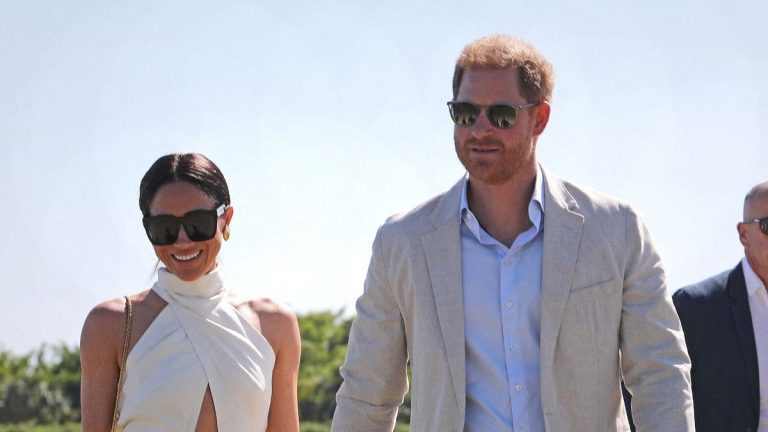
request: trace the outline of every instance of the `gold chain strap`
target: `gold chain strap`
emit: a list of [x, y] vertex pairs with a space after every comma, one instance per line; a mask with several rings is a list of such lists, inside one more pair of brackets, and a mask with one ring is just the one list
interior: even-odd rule
[[120, 399], [123, 384], [125, 364], [129, 345], [132, 323], [133, 308], [132, 303], [129, 297], [125, 295], [126, 306], [125, 304], [126, 316], [126, 324], [123, 350], [120, 363], [119, 376], [115, 400], [115, 405], [113, 413], [112, 427], [111, 431], [115, 431], [118, 416]]

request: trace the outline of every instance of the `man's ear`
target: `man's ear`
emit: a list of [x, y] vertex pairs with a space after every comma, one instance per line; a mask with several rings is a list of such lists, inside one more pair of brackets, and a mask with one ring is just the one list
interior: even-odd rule
[[548, 123], [550, 115], [551, 108], [550, 104], [546, 102], [542, 102], [535, 107], [535, 121], [533, 134], [536, 136], [540, 135], [545, 129]]
[[747, 224], [742, 222], [738, 222], [736, 227], [739, 235], [739, 239], [742, 245], [744, 246], [748, 246], [748, 241], [746, 237]]

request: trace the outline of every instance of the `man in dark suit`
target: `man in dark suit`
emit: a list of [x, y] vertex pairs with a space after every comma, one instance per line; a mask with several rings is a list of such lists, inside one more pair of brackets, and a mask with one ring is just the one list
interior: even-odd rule
[[768, 431], [768, 290], [768, 181], [752, 188], [745, 198], [742, 222], [737, 223], [739, 238], [744, 248], [745, 256], [735, 268], [693, 285], [680, 289], [673, 297], [683, 328], [692, 365], [691, 374], [696, 427], [699, 432], [749, 431], [754, 432]]

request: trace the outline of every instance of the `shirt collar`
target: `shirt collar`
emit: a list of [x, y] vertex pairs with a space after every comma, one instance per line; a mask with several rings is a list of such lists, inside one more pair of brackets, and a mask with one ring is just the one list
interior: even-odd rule
[[746, 256], [742, 260], [742, 267], [744, 274], [747, 292], [750, 297], [754, 294], [760, 289], [766, 289], [763, 283], [759, 277], [754, 271], [750, 265]]
[[[528, 206], [528, 214], [531, 221], [535, 228], [537, 233], [542, 229], [543, 215], [545, 213], [544, 202], [544, 198], [543, 177], [540, 166], [537, 165], [536, 176], [534, 184], [534, 188], [531, 199]], [[464, 221], [466, 216], [472, 212], [468, 207], [468, 174], [464, 174], [460, 203], [459, 214], [460, 220]]]

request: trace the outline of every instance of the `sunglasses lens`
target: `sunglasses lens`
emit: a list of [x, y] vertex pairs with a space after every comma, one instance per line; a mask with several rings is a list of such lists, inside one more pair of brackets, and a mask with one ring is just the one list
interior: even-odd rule
[[180, 226], [178, 222], [175, 218], [158, 216], [159, 217], [150, 217], [144, 218], [144, 224], [147, 235], [151, 243], [157, 245], [167, 245], [175, 243], [178, 237], [179, 229]]
[[177, 241], [181, 226], [183, 225], [187, 237], [192, 241], [204, 241], [209, 240], [214, 237], [217, 229], [217, 222], [218, 216], [216, 210], [198, 210], [187, 213], [182, 217], [176, 217], [167, 215], [151, 216], [143, 218], [143, 222], [148, 238], [152, 244], [160, 246], [173, 244]]
[[190, 240], [195, 241], [204, 241], [213, 238], [216, 232], [217, 224], [217, 217], [215, 212], [207, 211], [198, 211], [194, 212], [191, 212], [184, 216], [183, 223], [186, 233]]
[[495, 105], [488, 108], [488, 117], [495, 127], [504, 129], [512, 127], [516, 119], [517, 112], [515, 108], [507, 105]]
[[[454, 102], [449, 105], [452, 119], [457, 126], [471, 126], [476, 122], [481, 112], [480, 108], [470, 103]], [[488, 118], [494, 127], [504, 129], [512, 127], [516, 119], [517, 111], [515, 107], [506, 105], [493, 105], [488, 108], [487, 113]]]
[[452, 103], [450, 106], [450, 112], [452, 119], [456, 125], [463, 126], [470, 126], [474, 124], [479, 114], [479, 109], [474, 105], [467, 103]]

